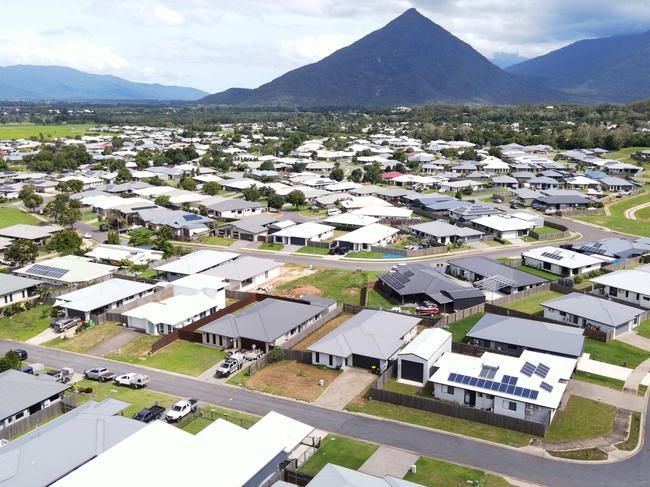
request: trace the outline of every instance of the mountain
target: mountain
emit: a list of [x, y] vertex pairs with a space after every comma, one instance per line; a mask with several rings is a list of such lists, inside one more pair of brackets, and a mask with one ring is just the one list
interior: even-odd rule
[[111, 100], [130, 101], [168, 100], [189, 101], [197, 100], [207, 94], [203, 91], [193, 88], [131, 82], [114, 76], [90, 74], [67, 67], [53, 66], [17, 65], [16, 66], [0, 67], [0, 100], [23, 101], [55, 100], [86, 101], [107, 101]]
[[510, 67], [507, 71], [513, 74], [527, 77], [541, 86], [588, 98], [594, 102], [613, 102], [622, 103], [650, 97], [650, 31], [643, 33], [579, 41], [547, 54]]
[[506, 68], [522, 62], [528, 59], [516, 53], [504, 52], [497, 52], [489, 59], [492, 63], [501, 68]]
[[508, 104], [557, 101], [565, 101], [570, 97], [522, 81], [497, 67], [466, 43], [457, 38], [413, 9], [409, 9], [384, 27], [337, 51], [318, 62], [291, 71], [270, 82], [252, 90], [237, 88], [205, 97], [199, 102], [211, 104], [246, 106], [325, 107], [341, 107], [415, 105], [431, 102], [493, 104]]

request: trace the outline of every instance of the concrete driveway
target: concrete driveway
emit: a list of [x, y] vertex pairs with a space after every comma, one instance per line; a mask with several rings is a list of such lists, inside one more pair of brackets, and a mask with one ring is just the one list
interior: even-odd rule
[[97, 345], [88, 351], [87, 353], [91, 355], [104, 356], [113, 351], [117, 350], [131, 341], [142, 336], [142, 334], [132, 329], [124, 328], [123, 330]]
[[329, 386], [313, 404], [327, 408], [338, 410], [342, 410], [345, 406], [368, 388], [377, 378], [377, 376], [366, 370], [355, 368], [346, 368]]
[[404, 477], [411, 467], [419, 460], [419, 455], [396, 448], [381, 445], [359, 469], [359, 471], [375, 476], [382, 477], [389, 475], [400, 479]]

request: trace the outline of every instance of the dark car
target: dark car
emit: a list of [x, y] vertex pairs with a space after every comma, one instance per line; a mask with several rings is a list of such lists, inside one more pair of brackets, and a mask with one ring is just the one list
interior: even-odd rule
[[106, 232], [104, 231], [108, 231], [109, 228], [107, 224], [100, 224], [99, 227], [99, 231]]
[[18, 355], [20, 360], [23, 361], [27, 360], [28, 356], [28, 353], [23, 349], [13, 349], [9, 351], [15, 353]]
[[514, 209], [518, 209], [519, 207], [518, 203], [514, 201], [513, 200], [510, 204], [510, 208]]
[[133, 419], [146, 423], [149, 423], [161, 417], [165, 411], [165, 408], [157, 405], [154, 405], [149, 408], [145, 408], [141, 410], [133, 416]]

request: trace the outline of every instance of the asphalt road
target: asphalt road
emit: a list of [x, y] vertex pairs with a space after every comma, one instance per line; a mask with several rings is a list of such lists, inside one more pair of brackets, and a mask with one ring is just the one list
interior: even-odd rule
[[[452, 435], [370, 417], [326, 409], [304, 403], [250, 392], [241, 389], [210, 383], [187, 377], [44, 347], [16, 343], [0, 340], [0, 353], [4, 353], [13, 346], [27, 349], [30, 362], [40, 362], [52, 367], [70, 366], [79, 371], [92, 366], [105, 366], [117, 373], [132, 371], [145, 373], [151, 377], [150, 389], [182, 397], [193, 397], [209, 403], [258, 415], [263, 415], [272, 410], [289, 416], [323, 430], [372, 442], [404, 449], [431, 457], [472, 466], [538, 484], [553, 486], [642, 486], [650, 484], [650, 450], [645, 444], [637, 455], [623, 462], [604, 464], [577, 464], [538, 457], [510, 448]], [[650, 426], [645, 424], [645, 434], [649, 434]]]

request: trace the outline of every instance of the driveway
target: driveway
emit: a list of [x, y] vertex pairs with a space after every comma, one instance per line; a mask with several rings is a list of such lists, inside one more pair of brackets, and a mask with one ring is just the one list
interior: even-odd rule
[[418, 455], [399, 449], [386, 446], [380, 446], [366, 461], [359, 469], [359, 471], [382, 478], [388, 475], [401, 479], [406, 475], [411, 467], [420, 459]]
[[577, 365], [577, 370], [599, 375], [623, 381], [627, 380], [633, 370], [629, 368], [594, 360], [589, 357], [589, 354], [585, 353], [579, 359]]
[[565, 396], [574, 395], [593, 400], [614, 406], [618, 408], [636, 411], [642, 411], [645, 403], [645, 398], [635, 393], [625, 392], [602, 386], [577, 380], [571, 380], [566, 389]]
[[648, 339], [639, 335], [635, 332], [629, 332], [617, 337], [617, 340], [621, 341], [628, 344], [647, 351], [650, 351], [650, 339]]
[[135, 339], [142, 336], [142, 334], [132, 329], [124, 328], [123, 330], [100, 343], [88, 351], [87, 353], [91, 355], [104, 356], [113, 351], [118, 349]]
[[313, 404], [327, 408], [338, 410], [342, 410], [350, 402], [365, 391], [378, 377], [368, 371], [356, 368], [346, 368], [327, 388]]

